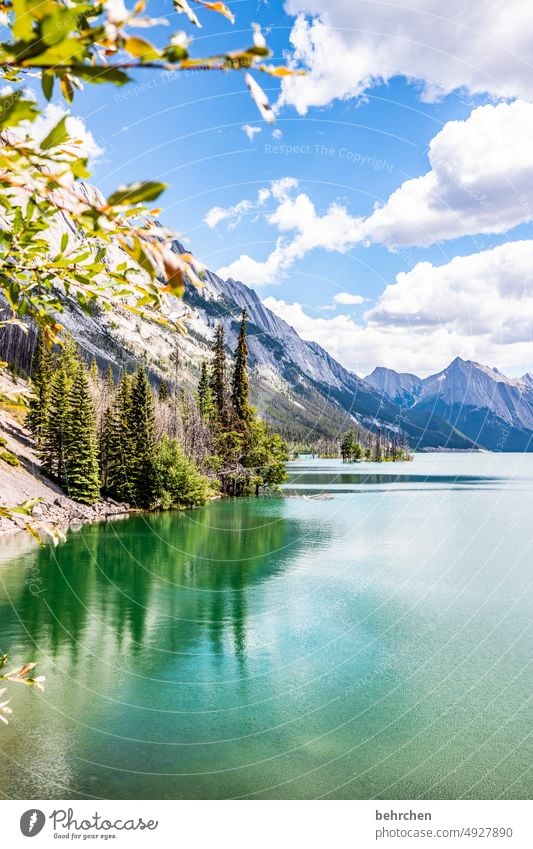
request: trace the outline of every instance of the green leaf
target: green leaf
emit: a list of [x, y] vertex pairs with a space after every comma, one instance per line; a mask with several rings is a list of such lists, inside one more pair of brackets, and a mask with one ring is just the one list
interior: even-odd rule
[[61, 239], [61, 243], [60, 247], [61, 253], [64, 253], [67, 247], [68, 243], [68, 233], [66, 232], [62, 235]]
[[112, 83], [119, 86], [129, 82], [131, 78], [124, 72], [117, 68], [112, 67], [81, 65], [73, 65], [69, 70], [72, 75], [82, 79], [96, 84], [105, 83]]
[[21, 121], [26, 120], [33, 121], [38, 116], [39, 112], [34, 102], [29, 100], [22, 100], [22, 91], [15, 91], [0, 98], [0, 130], [6, 127], [12, 127], [18, 125]]
[[42, 52], [34, 54], [27, 58], [23, 57], [24, 64], [29, 66], [34, 65], [45, 65], [49, 66], [60, 65], [69, 65], [82, 61], [86, 48], [77, 38], [66, 38], [61, 43], [51, 46]]
[[78, 5], [71, 8], [59, 8], [51, 14], [47, 15], [41, 22], [41, 37], [44, 44], [48, 46], [53, 46], [60, 43], [71, 33], [80, 27], [80, 20], [85, 12], [89, 11], [91, 7], [86, 5]]
[[33, 20], [28, 11], [26, 0], [13, 0], [14, 20], [12, 29], [15, 40], [31, 41], [33, 37]]
[[109, 196], [107, 200], [110, 205], [118, 205], [122, 204], [129, 205], [155, 200], [166, 188], [166, 184], [154, 181], [146, 181], [142, 182], [137, 182], [119, 187], [116, 191]]
[[53, 93], [54, 81], [54, 75], [47, 71], [43, 71], [41, 78], [41, 83], [43, 94], [47, 101], [50, 101]]
[[43, 150], [48, 150], [61, 144], [68, 140], [69, 136], [66, 126], [66, 116], [64, 116], [40, 143], [40, 148]]
[[86, 167], [86, 159], [79, 158], [81, 159], [77, 159], [70, 164], [70, 169], [72, 174], [79, 179], [88, 179], [91, 175], [89, 171]]

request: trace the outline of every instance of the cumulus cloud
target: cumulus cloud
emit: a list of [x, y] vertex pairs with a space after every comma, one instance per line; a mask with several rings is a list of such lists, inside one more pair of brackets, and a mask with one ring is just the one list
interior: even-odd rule
[[422, 176], [407, 180], [366, 217], [352, 215], [345, 206], [333, 202], [321, 215], [307, 194], [298, 191], [298, 182], [292, 178], [284, 178], [261, 190], [255, 201], [244, 200], [226, 210], [215, 206], [204, 219], [211, 228], [227, 218], [237, 226], [243, 213], [260, 208], [269, 200], [278, 201], [278, 206], [265, 215], [266, 222], [276, 228], [279, 235], [270, 254], [262, 261], [245, 254], [217, 271], [222, 276], [232, 276], [256, 287], [279, 283], [288, 269], [308, 252], [316, 248], [345, 253], [358, 243], [381, 243], [392, 249], [407, 245], [425, 246], [467, 235], [501, 234], [516, 226], [533, 220], [533, 103], [517, 102], [477, 107], [466, 120], [449, 121], [431, 141], [428, 154], [431, 169]]
[[509, 243], [469, 256], [455, 258], [445, 265], [435, 266], [428, 262], [420, 263], [409, 272], [399, 274], [395, 282], [387, 286], [375, 305], [365, 313], [360, 323], [346, 314], [327, 318], [311, 314], [310, 308], [269, 297], [263, 302], [289, 323], [305, 338], [320, 343], [346, 366], [360, 374], [366, 374], [377, 365], [386, 365], [395, 369], [425, 375], [440, 370], [457, 355], [505, 368], [530, 369], [533, 319], [533, 240], [523, 240]]
[[290, 37], [294, 61], [308, 69], [307, 76], [288, 77], [283, 80], [280, 104], [291, 104], [302, 115], [312, 106], [326, 106], [335, 99], [346, 99], [360, 96], [374, 84], [387, 81], [396, 76], [403, 76], [420, 85], [422, 99], [435, 100], [456, 89], [464, 88], [473, 94], [486, 93], [497, 97], [533, 99], [533, 79], [529, 70], [533, 64], [532, 13], [529, 5], [521, 0], [508, 0], [504, 3], [487, 3], [483, 0], [450, 0], [444, 5], [438, 0], [413, 0], [408, 4], [398, 0], [288, 0], [284, 9], [296, 18]]
[[244, 132], [249, 140], [253, 142], [255, 135], [256, 135], [262, 132], [262, 128], [258, 126], [254, 126], [249, 124], [245, 124], [241, 128]]
[[61, 104], [48, 104], [35, 121], [23, 123], [25, 131], [38, 141], [41, 141], [62, 118], [67, 115], [66, 127], [71, 137], [80, 143], [71, 148], [79, 156], [83, 156], [93, 160], [98, 159], [104, 152], [86, 126], [82, 118], [69, 115]]
[[271, 182], [269, 186], [260, 189], [255, 200], [245, 199], [229, 207], [216, 206], [211, 208], [204, 217], [204, 222], [210, 229], [214, 229], [224, 221], [228, 221], [228, 228], [233, 229], [239, 224], [244, 214], [262, 208], [269, 199], [282, 200], [298, 183], [295, 178], [285, 177]]
[[333, 299], [336, 304], [347, 305], [358, 305], [362, 303], [366, 300], [363, 296], [356, 294], [351, 294], [346, 292], [342, 292], [336, 294]]
[[277, 228], [282, 235], [276, 240], [275, 247], [264, 261], [257, 260], [244, 253], [229, 265], [218, 269], [217, 273], [222, 277], [242, 280], [250, 285], [259, 286], [281, 283], [284, 273], [299, 259], [315, 248], [345, 253], [361, 239], [360, 218], [351, 216], [344, 206], [336, 203], [330, 204], [321, 216], [306, 193], [293, 193], [297, 187], [297, 181], [286, 181], [283, 192], [270, 196], [279, 201], [277, 208], [266, 216], [267, 222]]
[[533, 104], [520, 101], [477, 107], [465, 121], [449, 121], [432, 140], [429, 147], [430, 171], [418, 178], [407, 180], [391, 195], [384, 205], [378, 208], [366, 219], [363, 229], [364, 237], [390, 246], [407, 245], [425, 245], [466, 235], [502, 233], [518, 224], [533, 220]]

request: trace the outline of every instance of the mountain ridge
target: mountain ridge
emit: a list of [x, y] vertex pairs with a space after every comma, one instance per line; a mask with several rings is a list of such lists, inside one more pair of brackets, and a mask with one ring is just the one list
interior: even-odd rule
[[[376, 369], [364, 379], [388, 396], [397, 406], [406, 404], [411, 411], [433, 412], [447, 421], [477, 443], [490, 450], [521, 451], [533, 451], [533, 377], [528, 373], [518, 378], [509, 378], [497, 369], [457, 356], [446, 368], [425, 378], [399, 373], [391, 369]], [[416, 387], [416, 392], [411, 394], [408, 377]]]

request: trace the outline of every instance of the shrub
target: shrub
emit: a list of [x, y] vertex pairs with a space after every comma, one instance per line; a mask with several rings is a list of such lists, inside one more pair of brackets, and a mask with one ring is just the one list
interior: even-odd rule
[[165, 435], [157, 445], [155, 462], [157, 478], [158, 496], [161, 508], [167, 509], [171, 507], [201, 505], [207, 502], [209, 494], [209, 482], [198, 470], [194, 462], [186, 457], [178, 441]]

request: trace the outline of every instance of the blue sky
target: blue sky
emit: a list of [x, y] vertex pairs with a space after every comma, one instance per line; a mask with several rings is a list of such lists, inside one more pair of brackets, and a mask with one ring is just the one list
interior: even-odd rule
[[[435, 0], [415, 0], [410, 11], [399, 3], [362, 0], [289, 0], [285, 3], [244, 0], [228, 3], [237, 18], [234, 26], [219, 15], [197, 10], [204, 26], [196, 31], [191, 53], [202, 54], [251, 43], [250, 22], [261, 23], [276, 61], [306, 67], [308, 75], [283, 83], [257, 75], [278, 111], [274, 127], [263, 123], [239, 73], [187, 73], [171, 77], [140, 71], [130, 87], [89, 86], [77, 96], [72, 113], [80, 116], [103, 152], [93, 166], [94, 181], [105, 191], [140, 178], [162, 179], [170, 185], [162, 199], [164, 221], [186, 238], [191, 248], [209, 266], [253, 286], [264, 300], [307, 338], [314, 338], [360, 375], [379, 365], [426, 374], [444, 367], [455, 355], [477, 359], [517, 376], [531, 368], [533, 155], [533, 110], [531, 14], [519, 0], [492, 5], [451, 1], [444, 14]], [[147, 13], [169, 18], [169, 32], [188, 27], [164, 2], [148, 3]]]

